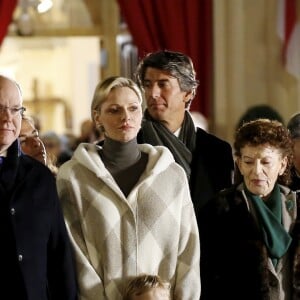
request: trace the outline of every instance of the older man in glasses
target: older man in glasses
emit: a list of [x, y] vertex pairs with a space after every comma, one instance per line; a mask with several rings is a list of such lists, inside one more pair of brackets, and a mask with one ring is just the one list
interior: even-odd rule
[[0, 285], [3, 294], [7, 294], [9, 299], [39, 300], [58, 299], [65, 300], [77, 299], [76, 290], [75, 273], [70, 245], [56, 190], [55, 178], [47, 167], [36, 160], [22, 153], [20, 147], [18, 139], [21, 127], [22, 115], [25, 109], [22, 105], [22, 97], [20, 88], [16, 82], [4, 76], [0, 76], [0, 206], [0, 233], [2, 244], [0, 250], [2, 279]]

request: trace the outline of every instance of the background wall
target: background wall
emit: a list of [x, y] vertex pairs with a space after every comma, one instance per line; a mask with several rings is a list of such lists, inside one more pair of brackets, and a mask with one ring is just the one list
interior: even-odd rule
[[300, 81], [286, 72], [282, 64], [281, 51], [282, 43], [277, 35], [278, 0], [214, 0], [214, 108], [214, 120], [211, 121], [212, 129], [217, 135], [231, 142], [233, 141], [234, 130], [239, 118], [248, 107], [258, 104], [268, 104], [277, 110], [287, 122], [293, 113], [300, 111]]
[[[77, 26], [83, 3], [74, 7], [66, 24], [67, 28], [58, 28], [50, 29], [45, 25], [50, 24], [54, 26], [54, 18], [49, 22], [44, 21], [42, 28], [37, 28], [34, 37], [22, 37], [12, 36], [6, 37], [0, 50], [0, 69], [10, 73], [23, 87], [25, 100], [33, 101], [36, 97], [41, 101], [51, 98], [63, 100], [70, 112], [69, 119], [74, 133], [78, 134], [80, 121], [90, 117], [89, 108], [93, 91], [99, 79], [114, 75], [119, 75], [121, 69], [119, 47], [116, 36], [121, 32], [129, 33], [121, 27], [120, 14], [116, 0], [91, 0], [83, 2], [88, 6], [92, 17], [83, 19], [89, 19], [86, 26]], [[247, 108], [257, 104], [269, 104], [279, 112], [286, 122], [295, 113], [300, 111], [300, 80], [287, 73], [282, 64], [281, 53], [282, 43], [277, 34], [277, 18], [278, 0], [213, 0], [213, 25], [214, 35], [213, 97], [212, 114], [209, 119], [209, 131], [232, 143], [236, 123]], [[60, 133], [66, 130], [66, 125], [61, 116], [65, 114], [62, 105], [57, 111], [47, 110], [47, 114], [51, 116], [51, 121], [45, 121], [44, 129], [51, 128]], [[100, 67], [101, 50], [105, 50], [107, 61]], [[33, 88], [34, 79], [38, 79], [36, 89]], [[76, 0], [69, 2], [74, 4], [84, 1]], [[94, 20], [93, 28], [90, 19]]]
[[[53, 130], [60, 134], [70, 130], [78, 135], [81, 122], [90, 116], [90, 105], [95, 87], [99, 80], [100, 58], [99, 37], [60, 37], [54, 38], [28, 37], [24, 38], [16, 37], [7, 37], [2, 46], [0, 58], [0, 73], [5, 73], [18, 81], [22, 88], [25, 104], [27, 101], [27, 113], [36, 115], [41, 119], [42, 127], [42, 131]], [[38, 106], [35, 104], [39, 102]]]

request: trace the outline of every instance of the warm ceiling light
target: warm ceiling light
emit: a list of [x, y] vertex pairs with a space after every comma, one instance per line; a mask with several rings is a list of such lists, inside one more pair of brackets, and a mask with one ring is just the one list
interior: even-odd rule
[[48, 10], [52, 8], [53, 4], [52, 0], [43, 0], [38, 4], [37, 9], [37, 11], [40, 13], [44, 13], [48, 11]]

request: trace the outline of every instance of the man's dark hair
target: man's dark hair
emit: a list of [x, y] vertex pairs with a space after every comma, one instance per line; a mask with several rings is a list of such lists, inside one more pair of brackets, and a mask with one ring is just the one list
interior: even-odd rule
[[196, 93], [196, 89], [198, 85], [198, 80], [196, 80], [196, 73], [194, 69], [193, 63], [190, 57], [182, 53], [172, 51], [164, 50], [147, 54], [139, 63], [135, 74], [136, 80], [141, 89], [144, 85], [145, 74], [148, 67], [154, 68], [168, 72], [170, 75], [178, 79], [179, 85], [182, 91], [188, 92], [192, 92], [192, 99]]

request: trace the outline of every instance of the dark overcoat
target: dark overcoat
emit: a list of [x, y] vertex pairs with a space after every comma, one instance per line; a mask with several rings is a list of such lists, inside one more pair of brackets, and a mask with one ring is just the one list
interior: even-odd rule
[[198, 215], [202, 207], [220, 191], [232, 185], [234, 168], [234, 164], [232, 150], [230, 144], [207, 132], [200, 128], [197, 128], [196, 137], [196, 146], [192, 156], [191, 169], [190, 188], [192, 200], [194, 204], [196, 215]]
[[56, 189], [55, 179], [49, 169], [36, 160], [19, 152], [17, 140], [8, 150], [7, 156], [0, 168], [0, 234], [2, 242], [0, 249], [2, 281], [0, 281], [1, 293], [7, 295], [8, 299], [17, 300], [46, 300], [50, 299], [59, 300], [72, 300], [77, 298], [76, 278], [71, 247], [67, 232]]
[[[223, 189], [232, 185], [234, 166], [232, 151], [230, 144], [223, 140], [207, 132], [200, 128], [197, 128], [196, 133], [191, 132], [190, 135], [195, 135], [195, 144], [192, 149], [168, 130], [162, 126], [155, 125], [156, 121], [151, 121], [155, 124], [149, 126], [149, 121], [144, 120], [143, 125], [138, 135], [138, 143], [149, 143], [155, 146], [160, 145], [167, 147], [172, 153], [176, 162], [186, 169], [184, 164], [188, 164], [190, 169], [190, 174], [188, 174], [191, 196], [197, 217], [202, 207], [218, 192]], [[181, 152], [188, 151], [191, 158], [189, 162], [182, 157], [177, 156]], [[160, 126], [161, 126], [162, 135], [169, 135], [169, 139], [159, 136]], [[155, 129], [149, 132], [149, 127]], [[194, 125], [190, 130], [195, 130]]]
[[[269, 258], [262, 234], [257, 222], [252, 213], [250, 213], [246, 202], [241, 190], [236, 187], [232, 187], [221, 192], [201, 210], [199, 217], [199, 225], [201, 252], [200, 266], [201, 276], [201, 300], [217, 300], [221, 299], [242, 300], [273, 300], [271, 291], [273, 285], [277, 284], [269, 269]], [[290, 233], [293, 240], [288, 251], [291, 263], [284, 266], [287, 269], [287, 273], [290, 277], [288, 281], [290, 285], [291, 300], [300, 299], [300, 206], [299, 197], [292, 193], [286, 188], [281, 190], [282, 198], [290, 214], [297, 217], [293, 222], [292, 229]], [[290, 205], [296, 203], [298, 205]]]

